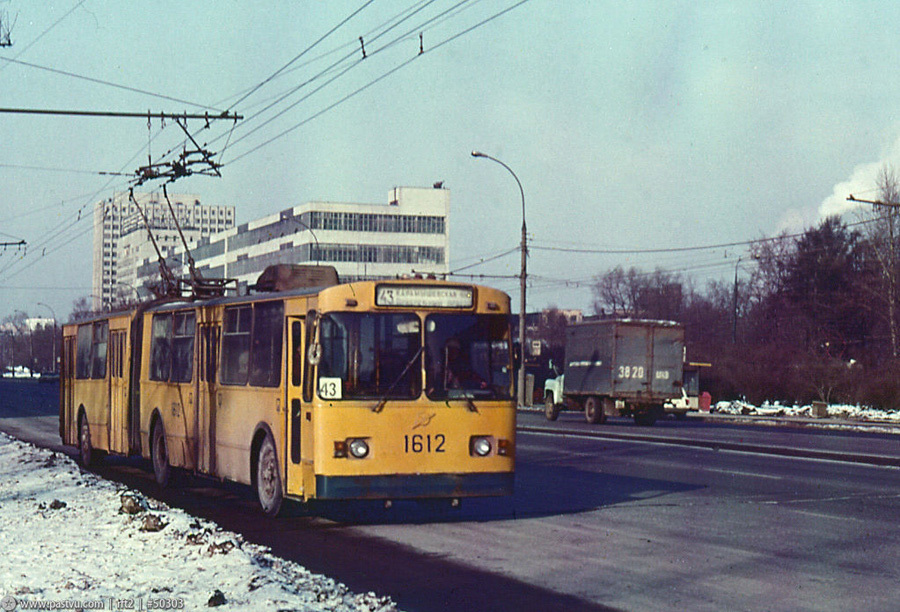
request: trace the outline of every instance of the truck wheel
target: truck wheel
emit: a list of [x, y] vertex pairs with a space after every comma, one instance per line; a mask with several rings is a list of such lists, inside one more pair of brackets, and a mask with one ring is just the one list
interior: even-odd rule
[[601, 424], [605, 422], [606, 418], [600, 398], [594, 396], [590, 396], [585, 401], [584, 406], [585, 418], [588, 423], [595, 424]]
[[559, 415], [560, 410], [560, 406], [554, 403], [552, 394], [548, 394], [545, 398], [545, 416], [547, 420], [552, 421], [556, 421]]

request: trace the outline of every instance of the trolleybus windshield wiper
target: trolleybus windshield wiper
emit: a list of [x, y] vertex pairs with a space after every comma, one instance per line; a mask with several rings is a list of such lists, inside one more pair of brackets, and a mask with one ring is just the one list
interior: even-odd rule
[[467, 391], [455, 391], [448, 390], [447, 405], [452, 400], [465, 400], [469, 411], [477, 413], [478, 411], [476, 404], [474, 402], [474, 397], [472, 393]]
[[418, 359], [424, 350], [424, 346], [420, 346], [417, 351], [406, 365], [400, 374], [386, 390], [383, 397], [372, 407], [372, 411], [378, 413], [382, 411], [388, 400], [391, 393], [397, 385], [406, 375], [411, 367]]

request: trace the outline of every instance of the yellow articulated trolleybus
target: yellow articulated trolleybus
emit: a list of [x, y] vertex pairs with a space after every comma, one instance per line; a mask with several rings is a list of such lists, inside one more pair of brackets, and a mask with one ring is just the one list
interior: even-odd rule
[[508, 295], [483, 286], [417, 279], [340, 284], [330, 267], [332, 280], [328, 285], [191, 301], [169, 298], [64, 327], [60, 420], [62, 442], [79, 447], [82, 463], [89, 464], [103, 454], [139, 455], [151, 461], [156, 480], [165, 487], [174, 468], [252, 485], [266, 514], [278, 514], [283, 500], [348, 499], [458, 498], [512, 494], [514, 474], [515, 412], [512, 390]]

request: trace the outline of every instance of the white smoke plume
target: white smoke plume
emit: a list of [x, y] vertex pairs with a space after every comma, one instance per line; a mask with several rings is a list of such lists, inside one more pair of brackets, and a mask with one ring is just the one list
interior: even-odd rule
[[863, 205], [858, 203], [846, 201], [851, 194], [861, 199], [878, 199], [877, 185], [879, 172], [886, 165], [900, 170], [900, 135], [882, 156], [880, 160], [858, 165], [847, 180], [835, 185], [832, 194], [823, 200], [819, 208], [819, 214], [821, 219], [836, 215], [840, 216]]

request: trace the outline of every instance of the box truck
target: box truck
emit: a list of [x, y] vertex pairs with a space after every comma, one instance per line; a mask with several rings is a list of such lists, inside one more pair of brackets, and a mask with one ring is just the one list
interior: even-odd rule
[[544, 389], [545, 413], [548, 420], [555, 420], [562, 409], [583, 410], [588, 423], [603, 423], [607, 416], [632, 416], [638, 425], [652, 425], [664, 412], [664, 404], [683, 397], [684, 328], [676, 322], [630, 319], [613, 319], [578, 323], [567, 327], [566, 334], [564, 371], [559, 377], [546, 380]]

